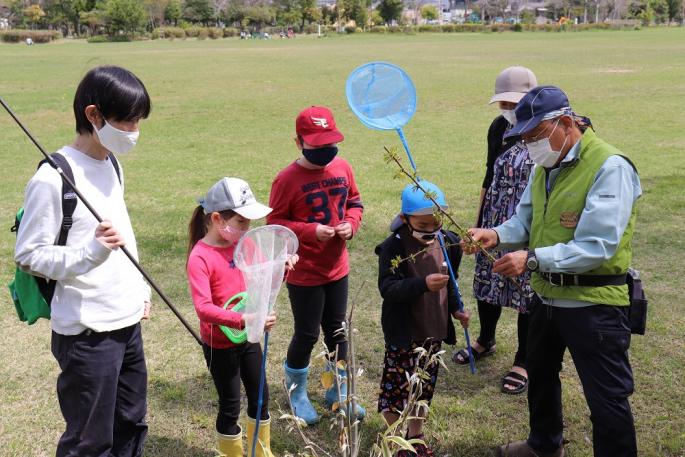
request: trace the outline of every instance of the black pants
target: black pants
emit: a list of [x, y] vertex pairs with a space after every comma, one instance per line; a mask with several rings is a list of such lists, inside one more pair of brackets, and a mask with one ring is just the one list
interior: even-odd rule
[[346, 276], [336, 281], [318, 286], [297, 286], [288, 284], [289, 297], [294, 318], [294, 333], [289, 346], [287, 356], [287, 363], [290, 368], [297, 369], [306, 368], [309, 364], [310, 356], [314, 346], [318, 340], [321, 327], [324, 333], [324, 341], [330, 354], [338, 348], [338, 360], [347, 360], [347, 341], [345, 336], [340, 330], [346, 315], [348, 291], [348, 277]]
[[66, 423], [66, 429], [59, 441], [56, 452], [57, 457], [136, 457], [141, 455], [148, 428], [145, 422], [147, 383], [147, 375], [140, 324], [110, 332], [96, 333], [89, 330], [78, 335], [68, 336], [52, 332], [52, 352], [62, 370], [57, 381], [57, 392], [61, 410]]
[[[484, 347], [490, 346], [496, 342], [496, 328], [502, 312], [502, 306], [494, 305], [478, 299], [478, 311], [480, 322], [480, 335], [477, 341]], [[518, 346], [513, 365], [526, 368], [526, 364], [529, 314], [525, 313], [518, 313], [517, 328]]]
[[543, 452], [551, 452], [562, 444], [562, 411], [561, 386], [559, 375], [564, 353], [568, 347], [577, 370], [590, 411], [593, 428], [593, 445], [595, 457], [637, 457], [636, 439], [633, 418], [628, 398], [633, 393], [633, 378], [628, 356], [631, 335], [626, 307], [599, 305], [577, 308], [561, 308], [544, 305], [536, 295], [533, 301], [529, 324], [528, 369], [530, 383], [528, 393], [531, 429], [528, 442], [534, 448]]
[[[256, 418], [262, 360], [262, 352], [260, 344], [246, 342], [246, 343], [227, 349], [214, 349], [203, 343], [203, 350], [205, 358], [219, 396], [219, 409], [216, 421], [216, 430], [220, 433], [226, 435], [236, 435], [240, 430], [237, 424], [240, 413], [240, 402], [241, 398], [240, 385], [241, 379], [245, 390], [248, 402], [248, 417]], [[268, 420], [268, 404], [269, 398], [268, 387], [265, 382], [260, 420]]]

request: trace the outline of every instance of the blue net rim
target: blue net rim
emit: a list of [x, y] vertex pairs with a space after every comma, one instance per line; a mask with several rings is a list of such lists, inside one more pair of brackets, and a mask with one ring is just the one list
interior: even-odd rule
[[386, 66], [398, 71], [406, 83], [407, 83], [414, 95], [414, 109], [416, 109], [416, 104], [417, 98], [416, 93], [416, 89], [412, 80], [403, 68], [397, 65], [384, 61], [372, 61], [364, 64], [354, 69], [347, 78], [346, 85], [346, 96], [348, 105], [355, 115], [366, 127], [377, 130], [398, 130], [402, 127], [390, 128], [381, 128], [376, 124], [368, 121], [368, 118], [355, 105], [352, 101], [352, 82], [355, 78], [357, 74], [369, 67], [376, 66]]

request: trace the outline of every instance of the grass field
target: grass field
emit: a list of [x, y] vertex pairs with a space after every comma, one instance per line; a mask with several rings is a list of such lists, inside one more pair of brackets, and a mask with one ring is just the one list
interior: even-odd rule
[[[359, 389], [370, 414], [363, 427], [367, 450], [383, 422], [374, 409], [383, 348], [374, 246], [385, 238], [389, 222], [399, 209], [399, 193], [405, 182], [392, 180], [394, 170], [383, 162], [382, 147], [399, 143], [394, 134], [366, 130], [349, 111], [343, 94], [346, 77], [356, 66], [371, 60], [388, 60], [403, 66], [415, 81], [419, 98], [417, 114], [405, 131], [423, 176], [444, 188], [456, 218], [466, 226], [473, 222], [484, 169], [486, 131], [497, 109], [487, 106], [496, 75], [507, 65], [522, 64], [534, 69], [540, 83], [558, 85], [566, 90], [576, 111], [591, 117], [599, 135], [627, 153], [639, 168], [645, 193], [639, 204], [634, 265], [642, 271], [651, 303], [648, 334], [632, 340], [631, 353], [636, 389], [632, 399], [641, 456], [685, 456], [685, 307], [681, 291], [685, 252], [682, 230], [685, 212], [685, 115], [685, 30], [679, 28], [622, 32], [467, 34], [400, 36], [353, 36], [325, 39], [305, 38], [287, 41], [161, 41], [95, 45], [68, 41], [42, 46], [0, 45], [0, 95], [9, 102], [47, 149], [54, 150], [73, 140], [71, 105], [76, 84], [91, 66], [108, 63], [122, 65], [134, 71], [146, 84], [154, 103], [152, 117], [142, 124], [139, 146], [122, 160], [127, 176], [127, 199], [144, 265], [191, 322], [197, 325], [184, 274], [186, 227], [196, 198], [224, 174], [245, 178], [261, 200], [266, 201], [273, 176], [298, 155], [292, 141], [295, 114], [308, 104], [330, 105], [346, 138], [340, 153], [354, 166], [365, 205], [364, 227], [351, 243], [351, 294], [367, 281], [358, 304], [359, 362], [367, 369]], [[212, 456], [216, 395], [199, 347], [158, 299], [151, 320], [143, 324], [149, 373], [149, 435], [145, 456]], [[477, 376], [450, 363], [450, 372], [442, 371], [427, 431], [438, 456], [490, 456], [496, 445], [527, 436], [526, 396], [511, 397], [499, 393], [499, 379], [510, 366], [515, 348], [515, 314], [504, 311], [499, 330], [497, 355], [478, 365]], [[50, 352], [50, 332], [47, 320], [30, 327], [19, 322], [6, 292], [0, 298], [0, 456], [51, 456], [64, 426], [54, 391], [58, 367]], [[0, 215], [0, 283], [9, 283], [15, 236], [8, 231], [40, 155], [7, 116], [0, 112]], [[592, 455], [590, 415], [569, 355], [562, 374], [568, 455], [576, 457]], [[268, 375], [274, 415], [285, 406], [281, 366], [293, 324], [284, 292], [279, 302], [281, 320], [272, 335]], [[298, 452], [302, 445], [277, 421], [273, 435], [273, 450], [279, 455]], [[470, 290], [473, 263], [471, 257], [462, 264], [462, 287], [468, 308], [476, 309]], [[326, 420], [308, 432], [331, 449], [335, 442]], [[310, 379], [313, 401], [323, 410], [323, 390], [316, 380], [322, 368], [316, 367]]]

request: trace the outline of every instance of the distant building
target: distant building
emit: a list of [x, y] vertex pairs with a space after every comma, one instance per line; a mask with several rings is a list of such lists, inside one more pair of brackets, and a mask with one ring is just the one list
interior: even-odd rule
[[[526, 0], [512, 0], [510, 4], [512, 13], [518, 16], [524, 11], [531, 11], [533, 12], [537, 22], [544, 22], [546, 14], [548, 10], [546, 6], [547, 2], [542, 1]], [[542, 21], [537, 21], [538, 17], [542, 19]]]
[[11, 14], [11, 11], [9, 7], [3, 4], [3, 2], [0, 2], [0, 30], [5, 30], [9, 29], [9, 22], [8, 18]]
[[449, 19], [444, 22], [462, 23], [467, 21], [468, 16], [473, 13], [472, 6], [476, 3], [475, 1], [469, 2], [454, 0], [449, 0]]
[[[472, 13], [472, 5], [476, 3], [476, 0], [467, 3], [462, 0], [414, 0], [420, 3], [420, 8], [426, 5], [434, 5], [438, 11], [439, 15], [437, 22], [438, 24], [464, 22], [466, 17]], [[409, 7], [405, 9], [404, 17], [409, 20], [413, 20], [415, 16], [415, 10]], [[419, 17], [419, 22], [427, 23]], [[405, 0], [405, 5], [407, 1]]]
[[[434, 5], [438, 11], [439, 15], [437, 20], [430, 22], [439, 24], [452, 23], [461, 23], [466, 22], [473, 12], [473, 7], [481, 3], [480, 0], [404, 0], [405, 8], [403, 15], [404, 20], [413, 23], [428, 23], [424, 19], [420, 17], [420, 8], [426, 5]], [[532, 11], [537, 23], [543, 23], [548, 21], [546, 17], [548, 10], [546, 5], [550, 0], [508, 0], [507, 6], [504, 12], [504, 18], [499, 18], [500, 22], [504, 19], [510, 18], [510, 20], [518, 19], [520, 15], [523, 11]], [[318, 7], [325, 6], [330, 8], [334, 8], [337, 0], [317, 0]], [[381, 0], [372, 0], [371, 7], [375, 9]]]

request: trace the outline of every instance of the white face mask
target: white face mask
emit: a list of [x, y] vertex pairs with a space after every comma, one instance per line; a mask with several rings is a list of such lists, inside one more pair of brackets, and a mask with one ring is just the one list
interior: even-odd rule
[[436, 237], [440, 230], [441, 230], [442, 226], [438, 227], [436, 230], [427, 232], [425, 231], [420, 231], [413, 228], [409, 222], [407, 222], [408, 227], [413, 237], [425, 244], [430, 244], [434, 242]]
[[118, 154], [127, 154], [136, 144], [140, 133], [139, 131], [131, 132], [120, 130], [115, 128], [105, 121], [105, 125], [100, 129], [98, 129], [93, 125], [95, 131], [100, 142], [105, 148], [111, 152]]
[[502, 116], [512, 125], [516, 125], [517, 120], [516, 117], [514, 110], [506, 110], [502, 109], [501, 112]]
[[429, 244], [433, 243], [438, 232], [439, 231], [429, 232], [424, 232], [413, 230], [412, 231], [412, 236], [418, 240], [425, 244]]
[[549, 139], [552, 136], [558, 125], [559, 121], [558, 119], [557, 122], [549, 137], [543, 138], [537, 141], [526, 143], [529, 155], [529, 156], [534, 163], [545, 168], [550, 168], [555, 166], [568, 139], [568, 136], [565, 140], [560, 150], [553, 150]]

